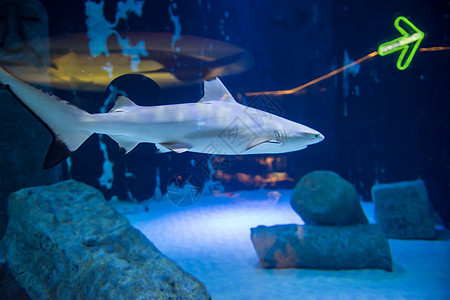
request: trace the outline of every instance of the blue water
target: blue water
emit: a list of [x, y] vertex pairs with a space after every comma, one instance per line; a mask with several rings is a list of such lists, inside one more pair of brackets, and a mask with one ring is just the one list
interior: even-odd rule
[[[424, 48], [449, 46], [449, 6], [443, 1], [392, 1], [388, 3], [360, 1], [305, 0], [284, 2], [243, 0], [237, 1], [187, 0], [153, 1], [148, 0], [74, 1], [41, 0], [15, 5], [4, 4], [7, 22], [0, 24], [5, 33], [0, 39], [0, 63], [25, 80], [92, 113], [105, 113], [113, 106], [116, 92], [124, 93], [138, 105], [151, 106], [197, 102], [203, 95], [203, 81], [219, 77], [236, 100], [243, 104], [314, 128], [325, 136], [325, 140], [300, 151], [283, 154], [228, 156], [186, 152], [158, 154], [153, 144], [140, 144], [127, 155], [120, 154], [116, 143], [106, 135], [93, 135], [66, 160], [53, 169], [42, 173], [41, 166], [50, 137], [43, 127], [13, 101], [1, 104], [6, 112], [2, 136], [2, 211], [5, 216], [8, 194], [23, 187], [44, 184], [70, 178], [84, 182], [101, 190], [105, 197], [135, 203], [151, 203], [170, 193], [191, 193], [193, 197], [174, 200], [177, 208], [195, 209], [204, 196], [211, 200], [244, 191], [268, 191], [291, 190], [302, 176], [314, 170], [332, 170], [354, 185], [362, 201], [371, 202], [370, 190], [374, 184], [423, 179], [431, 202], [446, 227], [450, 221], [449, 104], [449, 50], [417, 51], [409, 68], [401, 72], [396, 67], [399, 52], [382, 57], [376, 55], [351, 68], [309, 84], [313, 80], [376, 51], [379, 45], [399, 37], [394, 21], [397, 16], [405, 16], [426, 35], [420, 46]], [[305, 84], [309, 86], [279, 95], [255, 95], [254, 92], [290, 90]], [[385, 296], [395, 287], [396, 276], [381, 279], [387, 286]], [[299, 274], [265, 273], [266, 278], [283, 276], [303, 280]], [[416, 294], [395, 294], [400, 297], [426, 298], [427, 291]], [[445, 292], [439, 286], [436, 298], [444, 298]], [[368, 281], [379, 278], [374, 274], [366, 276]], [[186, 265], [194, 274], [196, 267]], [[368, 289], [377, 289], [383, 286], [369, 286]], [[258, 284], [256, 279], [248, 288]]]

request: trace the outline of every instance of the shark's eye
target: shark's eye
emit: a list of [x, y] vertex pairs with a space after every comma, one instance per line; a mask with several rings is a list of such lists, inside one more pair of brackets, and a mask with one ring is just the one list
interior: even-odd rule
[[318, 134], [315, 134], [315, 138], [318, 138], [319, 137]]

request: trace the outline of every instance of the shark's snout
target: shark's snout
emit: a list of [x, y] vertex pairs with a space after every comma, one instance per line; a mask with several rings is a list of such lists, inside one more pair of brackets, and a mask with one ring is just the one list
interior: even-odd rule
[[292, 133], [293, 140], [295, 140], [304, 144], [307, 145], [315, 144], [320, 142], [324, 139], [324, 135], [314, 129], [308, 128], [307, 129], [303, 128], [302, 130], [293, 134]]
[[324, 137], [325, 136], [318, 132], [315, 132], [311, 133], [305, 133], [305, 135], [309, 143], [309, 144], [313, 144], [321, 142], [324, 138]]

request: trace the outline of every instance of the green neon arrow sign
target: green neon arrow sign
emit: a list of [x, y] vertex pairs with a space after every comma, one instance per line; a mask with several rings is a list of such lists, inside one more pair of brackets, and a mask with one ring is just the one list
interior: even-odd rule
[[[401, 16], [397, 17], [394, 23], [395, 28], [402, 34], [402, 36], [392, 41], [380, 45], [378, 49], [378, 55], [383, 56], [393, 53], [393, 52], [401, 50], [399, 58], [397, 62], [397, 68], [402, 71], [408, 67], [420, 44], [424, 37], [424, 33], [411, 23], [407, 18]], [[406, 59], [404, 60], [409, 48], [411, 43], [415, 43], [413, 47]], [[400, 21], [406, 24], [409, 31], [408, 31], [400, 25]], [[412, 34], [408, 32], [410, 32], [414, 32]]]

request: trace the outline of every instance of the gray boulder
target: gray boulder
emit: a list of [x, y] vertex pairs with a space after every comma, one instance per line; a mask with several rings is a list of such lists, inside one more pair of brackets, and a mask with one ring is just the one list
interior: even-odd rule
[[301, 217], [306, 224], [311, 225], [336, 225], [340, 226], [345, 225], [368, 224], [367, 219], [361, 207], [356, 189], [351, 183], [342, 178], [337, 174], [331, 171], [315, 171], [307, 174], [298, 182], [294, 189], [291, 199], [291, 206]]
[[372, 187], [372, 199], [375, 205], [375, 217], [378, 224], [380, 224], [388, 238], [409, 239], [435, 239], [436, 235], [435, 224], [433, 220], [433, 210], [429, 201], [425, 184], [421, 179], [414, 181], [408, 181], [386, 184], [378, 184]]
[[290, 224], [291, 225], [278, 225], [270, 227], [260, 226], [251, 229], [251, 239], [262, 266], [266, 268], [305, 268], [338, 270], [347, 269], [381, 269], [392, 272], [392, 259], [388, 242], [385, 237], [381, 228], [377, 225], [364, 224], [347, 226], [321, 226], [307, 225], [303, 226]]
[[37, 299], [211, 299], [205, 286], [158, 251], [155, 247], [142, 233], [131, 226], [126, 218], [109, 207], [100, 192], [89, 186], [73, 181], [66, 181], [49, 186], [24, 189], [10, 195], [8, 212], [10, 217], [6, 234], [0, 246], [11, 273], [32, 298]]
[[28, 300], [30, 299], [25, 290], [19, 285], [10, 272], [6, 263], [0, 258], [0, 299]]
[[[6, 211], [8, 195], [12, 192], [24, 187], [49, 184], [59, 181], [62, 177], [62, 170], [61, 165], [47, 170], [42, 170], [42, 164], [51, 141], [51, 135], [45, 127], [41, 125], [39, 121], [5, 89], [0, 89], [0, 98], [1, 124], [2, 130], [0, 137], [0, 240], [6, 230], [7, 218]], [[0, 59], [2, 66], [17, 75], [38, 78], [45, 85], [48, 74], [47, 69], [49, 65], [48, 20], [46, 9], [39, 0], [10, 0], [0, 1], [0, 9], [3, 20], [0, 24]]]

